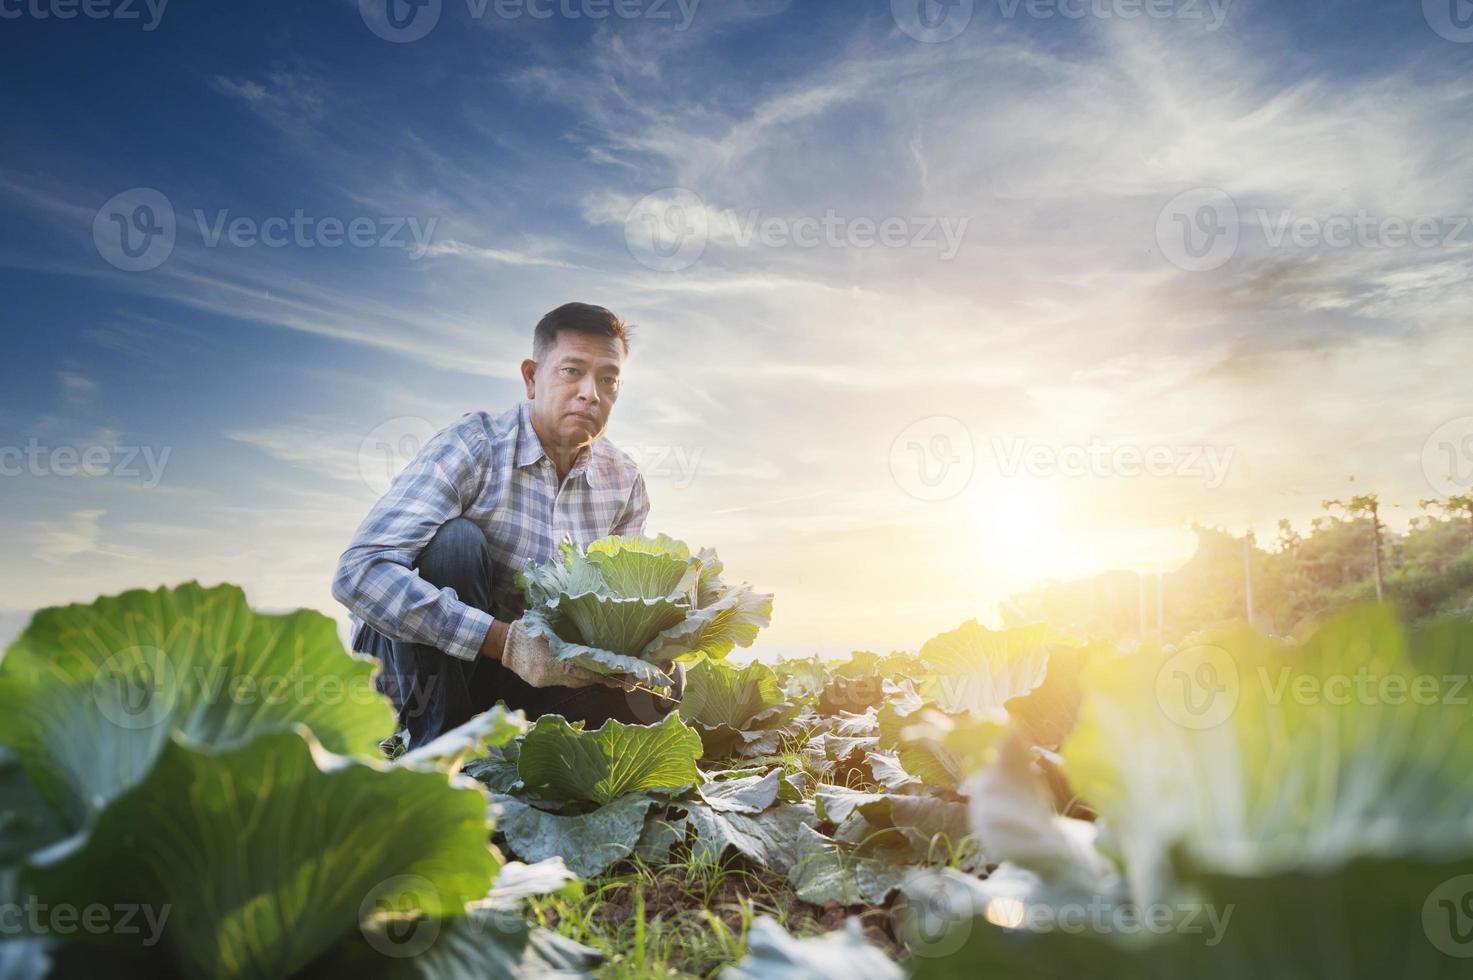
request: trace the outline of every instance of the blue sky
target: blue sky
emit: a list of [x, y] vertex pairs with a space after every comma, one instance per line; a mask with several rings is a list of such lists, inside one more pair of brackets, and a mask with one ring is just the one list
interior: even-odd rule
[[[1462, 0], [1365, 4], [1156, 1], [1145, 16], [1128, 0], [932, 5], [938, 31], [918, 29], [916, 2], [634, 2], [599, 20], [597, 0], [517, 5], [444, 0], [423, 38], [394, 42], [370, 2], [97, 5], [115, 16], [58, 18], [65, 0], [2, 0], [0, 72], [8, 92], [0, 148], [0, 282], [8, 387], [0, 412], [4, 492], [2, 606], [17, 610], [193, 578], [239, 582], [261, 608], [313, 607], [340, 616], [327, 590], [332, 566], [403, 449], [469, 410], [501, 411], [521, 395], [513, 377], [539, 315], [568, 299], [605, 304], [637, 325], [634, 355], [609, 437], [644, 463], [654, 499], [649, 528], [718, 547], [735, 575], [778, 593], [770, 650], [912, 647], [1041, 576], [1168, 567], [1186, 557], [1192, 520], [1269, 534], [1279, 516], [1307, 522], [1324, 497], [1377, 488], [1400, 523], [1447, 480], [1428, 460], [1461, 442], [1472, 407], [1467, 391], [1473, 184], [1473, 13]], [[173, 246], [130, 269], [114, 224], [164, 201]], [[76, 475], [65, 449], [92, 453], [97, 475]], [[1423, 225], [1423, 242], [1398, 245], [1396, 222]], [[1160, 452], [1158, 469], [1143, 473], [1131, 450]], [[1177, 232], [1202, 235], [1196, 252], [1172, 243]]]

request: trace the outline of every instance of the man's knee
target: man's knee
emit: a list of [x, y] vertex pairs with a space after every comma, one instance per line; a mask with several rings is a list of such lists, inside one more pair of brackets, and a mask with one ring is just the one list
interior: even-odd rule
[[485, 535], [479, 526], [467, 518], [457, 517], [443, 524], [423, 550], [415, 566], [422, 578], [433, 585], [453, 588], [465, 598], [465, 593], [486, 590], [489, 586], [489, 549]]

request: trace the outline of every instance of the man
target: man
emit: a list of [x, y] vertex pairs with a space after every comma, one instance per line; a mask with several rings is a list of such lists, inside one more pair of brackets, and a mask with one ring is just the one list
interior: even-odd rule
[[429, 441], [368, 514], [338, 564], [332, 594], [354, 614], [353, 649], [380, 659], [379, 688], [394, 701], [414, 746], [425, 743], [501, 700], [533, 717], [552, 712], [596, 726], [611, 718], [638, 723], [653, 722], [673, 708], [683, 689], [683, 669], [676, 667], [671, 699], [624, 688], [619, 682], [555, 659], [545, 639], [528, 634], [520, 620], [526, 602], [512, 579], [529, 561], [550, 561], [565, 534], [580, 547], [609, 534], [642, 534], [649, 506], [644, 479], [631, 459], [602, 437], [621, 389], [621, 369], [629, 350], [627, 326], [607, 308], [571, 302], [547, 313], [534, 329], [533, 357], [521, 363], [527, 399], [499, 416], [471, 412]]

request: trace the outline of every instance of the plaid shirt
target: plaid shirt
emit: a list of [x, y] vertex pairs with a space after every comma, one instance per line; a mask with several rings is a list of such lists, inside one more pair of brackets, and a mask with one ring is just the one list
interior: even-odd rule
[[[581, 452], [560, 487], [554, 467], [530, 422], [530, 402], [493, 417], [484, 412], [469, 413], [429, 441], [368, 514], [340, 559], [333, 582], [333, 595], [353, 613], [352, 646], [359, 651], [367, 625], [395, 640], [424, 643], [458, 658], [474, 660], [493, 619], [518, 619], [526, 603], [512, 578], [530, 561], [544, 562], [555, 556], [557, 544], [566, 534], [580, 547], [609, 534], [642, 534], [649, 506], [644, 479], [631, 458], [602, 437]], [[452, 588], [438, 588], [424, 581], [412, 566], [441, 525], [463, 515], [485, 531], [493, 561], [491, 614], [462, 603]]]

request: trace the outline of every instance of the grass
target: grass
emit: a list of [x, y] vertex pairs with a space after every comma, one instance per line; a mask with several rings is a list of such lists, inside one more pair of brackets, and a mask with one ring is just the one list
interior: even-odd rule
[[798, 903], [783, 877], [731, 857], [715, 863], [688, 856], [656, 867], [634, 858], [603, 875], [532, 900], [529, 913], [540, 924], [604, 952], [607, 959], [597, 975], [604, 980], [653, 977], [710, 978], [745, 956], [750, 928], [757, 915], [771, 915], [796, 935], [818, 935], [833, 927], [826, 912]]

